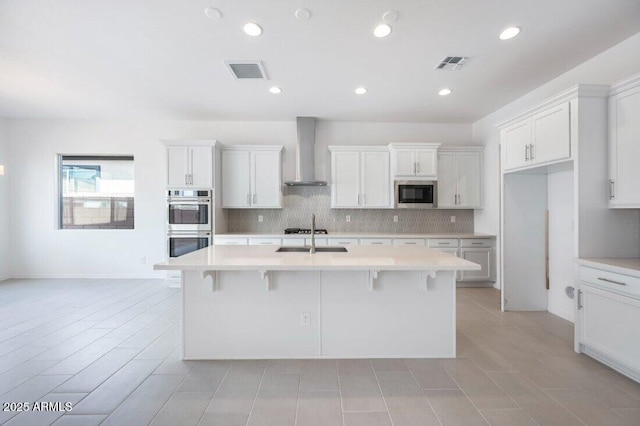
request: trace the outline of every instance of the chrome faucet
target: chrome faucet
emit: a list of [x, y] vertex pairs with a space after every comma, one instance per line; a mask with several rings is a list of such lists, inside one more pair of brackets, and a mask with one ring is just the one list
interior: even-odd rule
[[311, 221], [311, 244], [310, 253], [312, 253], [312, 254], [316, 252], [315, 241], [315, 214], [312, 214]]

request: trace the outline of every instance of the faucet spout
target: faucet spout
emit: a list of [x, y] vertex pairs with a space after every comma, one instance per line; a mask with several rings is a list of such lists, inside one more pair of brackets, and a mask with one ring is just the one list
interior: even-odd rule
[[311, 221], [311, 244], [310, 253], [314, 253], [316, 252], [315, 241], [315, 214], [312, 214]]

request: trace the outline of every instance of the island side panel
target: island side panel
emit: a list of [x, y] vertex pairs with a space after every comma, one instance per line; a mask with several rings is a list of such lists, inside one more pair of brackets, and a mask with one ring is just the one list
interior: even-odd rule
[[[183, 271], [183, 359], [254, 359], [277, 358], [318, 358], [320, 348], [318, 327], [320, 271], [281, 271], [269, 273], [271, 289], [267, 291], [265, 282], [258, 271], [217, 271], [217, 289], [213, 292], [211, 277], [203, 278], [201, 272]], [[300, 316], [303, 311], [310, 314], [311, 322], [309, 326], [302, 326]]]
[[321, 282], [322, 358], [373, 358], [377, 357], [400, 358], [410, 357], [447, 358], [456, 356], [455, 295], [455, 272], [449, 271], [438, 272], [435, 279], [430, 278], [426, 290], [420, 287], [420, 271], [381, 271], [374, 283], [373, 292], [367, 288], [368, 273], [360, 271], [323, 271]]

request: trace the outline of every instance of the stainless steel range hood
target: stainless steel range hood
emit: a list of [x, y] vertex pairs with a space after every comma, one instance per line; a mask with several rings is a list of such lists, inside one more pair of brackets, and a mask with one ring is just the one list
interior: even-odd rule
[[327, 186], [327, 181], [320, 181], [315, 179], [315, 127], [316, 117], [296, 117], [297, 130], [296, 149], [296, 180], [284, 182], [288, 186]]

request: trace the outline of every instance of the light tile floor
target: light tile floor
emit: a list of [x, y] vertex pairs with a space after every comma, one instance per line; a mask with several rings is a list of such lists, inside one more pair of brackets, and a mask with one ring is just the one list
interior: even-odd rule
[[395, 425], [640, 425], [640, 385], [585, 356], [572, 352], [573, 325], [548, 313], [500, 313], [499, 292], [493, 289], [458, 289], [458, 359], [357, 360], [295, 360], [182, 362], [178, 357], [179, 292], [153, 280], [23, 280], [0, 283], [0, 402], [24, 403], [47, 402], [73, 403], [72, 411], [0, 411], [0, 424], [13, 425], [295, 425]]

